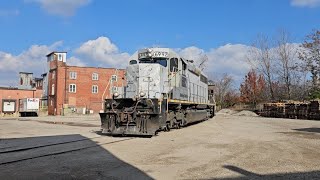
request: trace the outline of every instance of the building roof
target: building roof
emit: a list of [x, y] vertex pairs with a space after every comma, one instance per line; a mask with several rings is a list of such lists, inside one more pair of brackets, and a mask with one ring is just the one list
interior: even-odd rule
[[30, 89], [20, 89], [16, 87], [0, 87], [0, 89], [8, 90], [21, 91], [36, 91], [36, 88]]
[[48, 57], [53, 54], [56, 53], [66, 53], [68, 52], [58, 51], [54, 51], [50, 53], [45, 56]]
[[10, 87], [12, 86], [8, 87], [1, 87], [0, 85], [0, 89], [6, 89], [17, 90], [19, 88], [15, 87]]
[[31, 72], [19, 72], [19, 74], [34, 74]]
[[68, 65], [67, 67], [83, 68], [89, 68], [104, 69], [112, 69], [123, 70], [127, 70], [125, 69], [111, 67], [97, 67], [83, 66], [70, 66]]
[[43, 78], [34, 78], [35, 81], [43, 80]]

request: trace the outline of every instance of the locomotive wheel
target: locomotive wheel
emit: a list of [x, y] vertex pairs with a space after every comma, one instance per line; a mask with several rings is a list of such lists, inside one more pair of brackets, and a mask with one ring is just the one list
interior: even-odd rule
[[180, 123], [176, 123], [175, 125], [176, 129], [180, 129]]
[[166, 126], [165, 131], [170, 131], [170, 123], [166, 123]]
[[181, 120], [180, 123], [180, 127], [183, 127], [185, 123], [184, 124], [184, 120]]

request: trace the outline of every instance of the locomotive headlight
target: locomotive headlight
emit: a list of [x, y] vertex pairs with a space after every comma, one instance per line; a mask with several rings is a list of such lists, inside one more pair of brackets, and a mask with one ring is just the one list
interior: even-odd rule
[[113, 95], [114, 97], [118, 97], [119, 95], [118, 91], [117, 93], [116, 91]]
[[144, 92], [140, 92], [140, 97], [144, 97], [146, 94]]

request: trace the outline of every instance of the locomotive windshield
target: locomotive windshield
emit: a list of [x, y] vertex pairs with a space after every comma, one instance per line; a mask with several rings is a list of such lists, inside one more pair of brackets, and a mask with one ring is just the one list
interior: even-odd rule
[[139, 63], [157, 63], [165, 67], [167, 67], [167, 59], [161, 58], [143, 58], [145, 59], [140, 59]]

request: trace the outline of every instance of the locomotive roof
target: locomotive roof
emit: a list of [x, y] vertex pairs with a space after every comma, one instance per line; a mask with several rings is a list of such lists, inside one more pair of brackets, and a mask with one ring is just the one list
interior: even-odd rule
[[180, 55], [171, 49], [169, 48], [143, 48], [145, 49], [140, 49], [133, 54], [130, 58], [131, 61], [133, 59], [138, 60], [139, 58], [139, 54], [142, 53], [148, 53], [146, 52], [153, 53], [160, 52], [167, 53], [169, 53], [165, 55], [167, 56], [159, 56], [162, 57], [175, 57], [180, 58]]
[[[187, 64], [189, 70], [193, 71], [194, 72], [197, 68], [197, 71], [200, 71], [203, 76], [207, 77], [203, 72], [202, 70], [198, 69], [194, 63], [191, 63], [182, 57], [176, 52], [173, 49], [169, 48], [161, 48], [157, 47], [155, 48], [147, 48], [141, 49], [137, 51], [131, 56], [129, 60], [138, 60], [140, 59], [139, 56], [141, 57], [141, 54], [146, 53], [154, 53], [152, 54], [159, 52], [159, 56], [156, 55], [156, 56], [152, 58], [168, 58], [175, 57], [182, 60], [183, 62]], [[160, 53], [163, 52], [163, 54]], [[168, 54], [165, 54], [166, 53]]]

